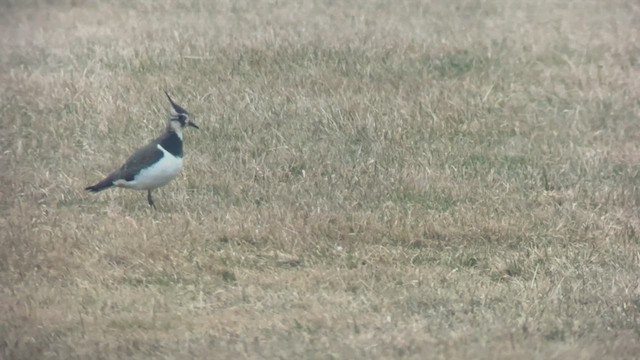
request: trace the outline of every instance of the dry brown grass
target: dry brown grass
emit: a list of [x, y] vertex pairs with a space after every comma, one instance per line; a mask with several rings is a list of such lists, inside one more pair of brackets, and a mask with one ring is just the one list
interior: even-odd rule
[[[53, 5], [43, 1], [4, 1], [0, 13], [0, 200], [0, 358], [401, 358], [636, 359], [640, 353], [640, 125], [640, 6], [629, 1], [498, 1], [336, 1], [99, 1], [75, 1]], [[195, 117], [202, 130], [187, 132], [185, 175], [156, 193], [157, 212], [149, 210], [142, 192], [116, 190], [93, 195], [82, 191], [163, 128], [168, 105], [161, 90], [167, 88]]]

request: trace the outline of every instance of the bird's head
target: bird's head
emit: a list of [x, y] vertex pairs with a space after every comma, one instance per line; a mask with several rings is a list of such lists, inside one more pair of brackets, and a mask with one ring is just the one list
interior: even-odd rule
[[169, 126], [175, 130], [181, 132], [182, 129], [188, 126], [193, 127], [199, 130], [199, 128], [195, 123], [191, 121], [189, 113], [183, 108], [175, 103], [165, 90], [165, 93], [170, 102], [172, 106], [170, 118], [169, 122]]

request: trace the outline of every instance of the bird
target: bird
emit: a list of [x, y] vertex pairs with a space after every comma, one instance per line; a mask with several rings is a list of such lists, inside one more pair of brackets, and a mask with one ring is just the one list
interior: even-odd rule
[[147, 200], [150, 207], [156, 208], [152, 195], [152, 191], [167, 184], [178, 176], [183, 166], [183, 130], [187, 127], [199, 128], [190, 118], [190, 114], [183, 108], [175, 103], [168, 93], [164, 91], [171, 104], [171, 111], [168, 123], [164, 132], [157, 138], [145, 146], [139, 149], [128, 158], [121, 167], [114, 171], [101, 181], [91, 186], [86, 187], [85, 190], [95, 193], [114, 187], [147, 191]]

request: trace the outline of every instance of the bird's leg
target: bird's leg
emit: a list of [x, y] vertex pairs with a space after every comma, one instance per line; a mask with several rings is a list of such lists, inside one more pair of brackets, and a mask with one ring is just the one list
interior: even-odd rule
[[149, 205], [155, 209], [156, 209], [152, 196], [152, 190], [149, 189], [147, 198]]

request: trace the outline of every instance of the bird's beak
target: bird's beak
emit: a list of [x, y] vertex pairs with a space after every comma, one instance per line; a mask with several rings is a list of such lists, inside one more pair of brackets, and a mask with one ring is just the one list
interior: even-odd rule
[[189, 121], [187, 125], [191, 127], [193, 127], [197, 129], [199, 129], [199, 127], [194, 123], [190, 121]]

